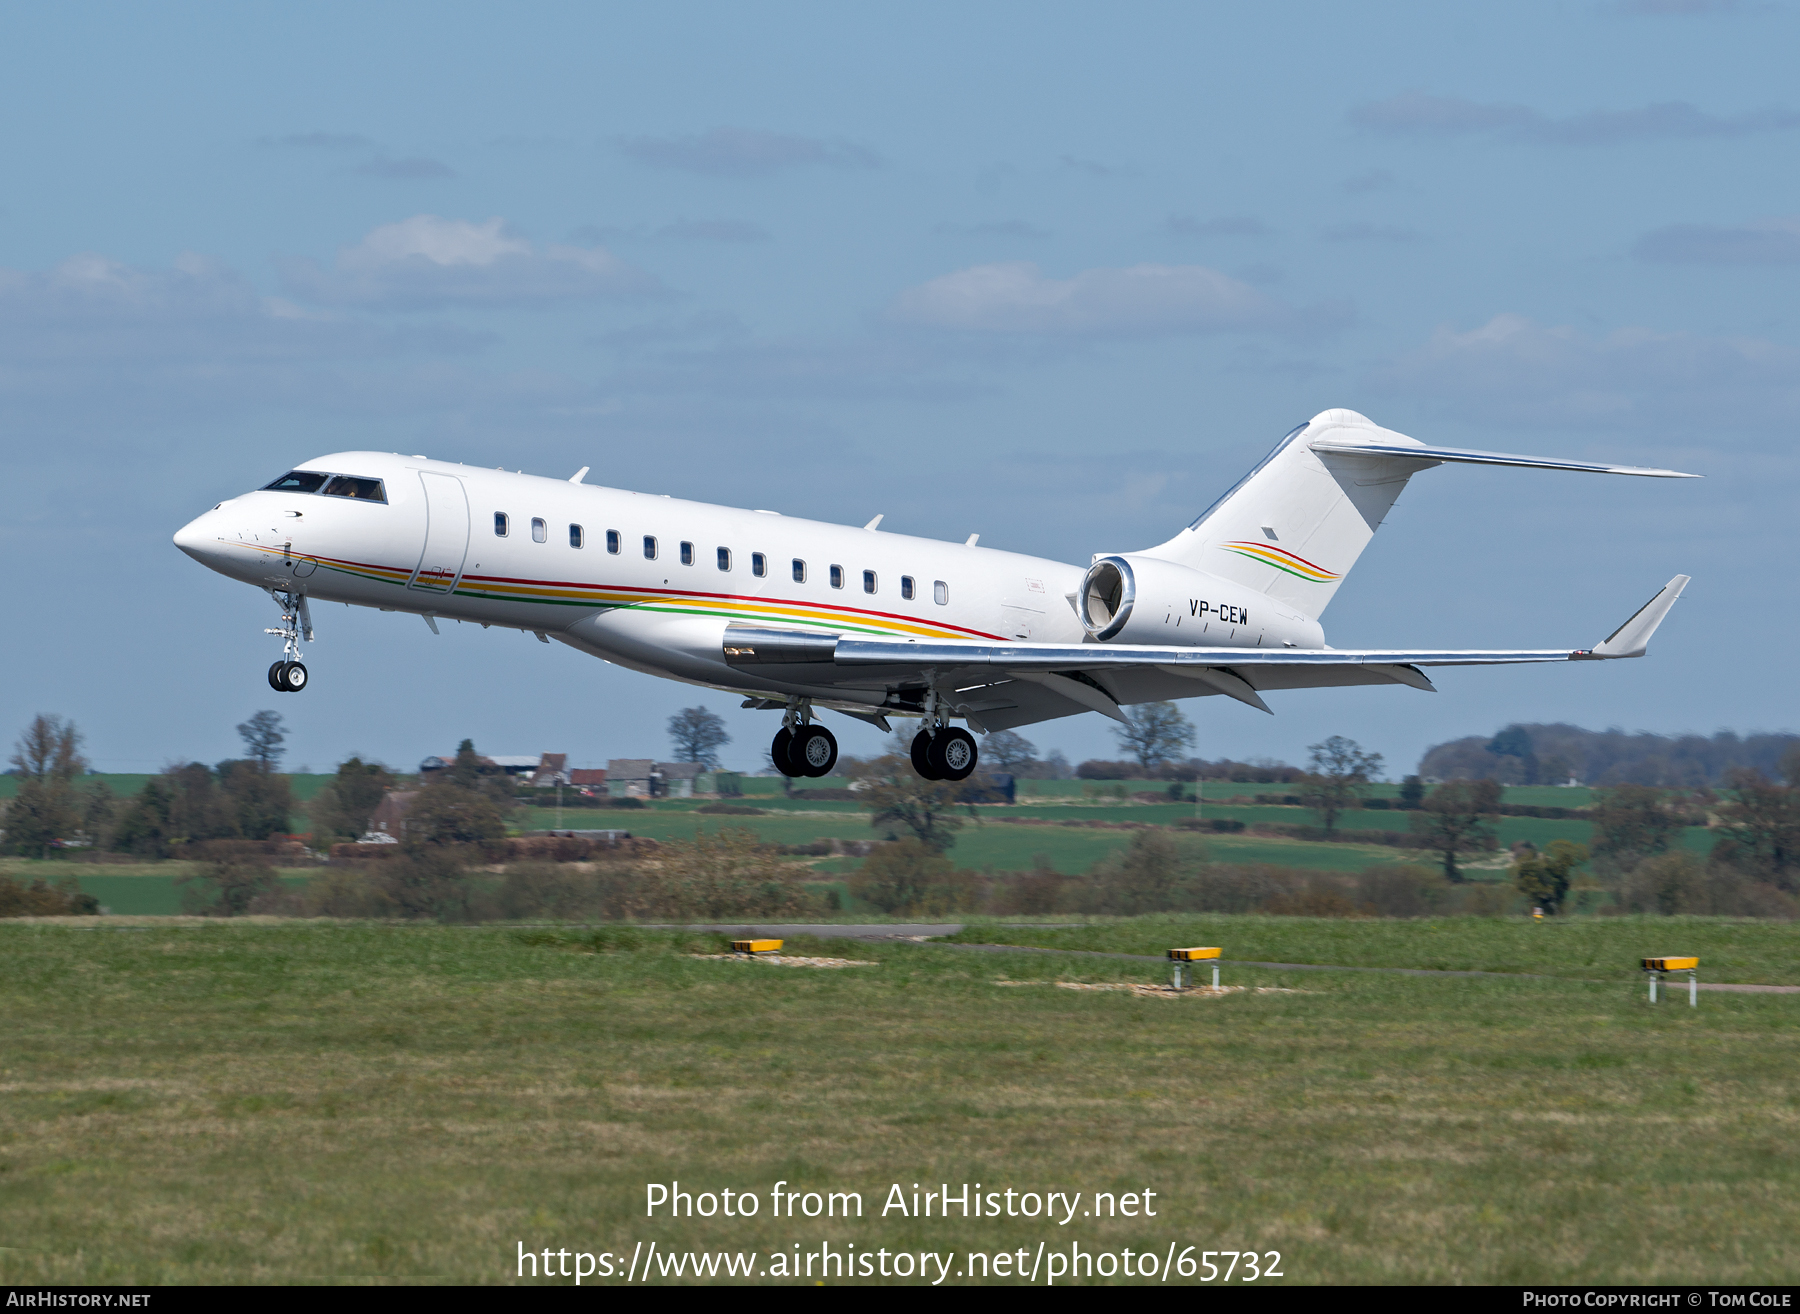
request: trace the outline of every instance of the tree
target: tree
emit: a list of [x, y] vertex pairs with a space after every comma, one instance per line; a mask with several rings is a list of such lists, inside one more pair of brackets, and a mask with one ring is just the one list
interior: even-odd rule
[[1174, 910], [1178, 890], [1190, 857], [1165, 832], [1147, 829], [1134, 832], [1126, 848], [1097, 863], [1089, 875], [1097, 912], [1122, 915], [1133, 915]]
[[703, 705], [683, 709], [668, 719], [667, 729], [674, 746], [675, 761], [698, 763], [710, 770], [716, 770], [719, 764], [718, 750], [731, 741], [723, 720]]
[[170, 785], [169, 823], [171, 841], [178, 843], [235, 838], [241, 835], [235, 801], [218, 787], [218, 781], [213, 771], [202, 763], [190, 763], [183, 766], [166, 768], [164, 774]]
[[382, 764], [375, 762], [364, 763], [359, 757], [353, 756], [337, 766], [336, 774], [308, 804], [307, 810], [316, 828], [331, 836], [356, 840], [368, 831], [371, 817], [392, 784], [392, 778]]
[[517, 805], [516, 793], [511, 779], [503, 770], [481, 757], [475, 750], [471, 739], [466, 738], [460, 742], [456, 755], [448, 770], [436, 784], [452, 783], [485, 795], [503, 815]]
[[262, 840], [288, 832], [292, 800], [289, 778], [272, 772], [256, 758], [221, 762], [217, 768], [217, 775], [236, 822], [237, 832], [250, 839]]
[[255, 761], [265, 773], [274, 772], [286, 750], [281, 746], [285, 739], [281, 714], [271, 710], [261, 710], [235, 728], [244, 742], [247, 759]]
[[1800, 887], [1800, 788], [1773, 783], [1752, 769], [1736, 769], [1728, 776], [1733, 800], [1718, 807], [1722, 831], [1712, 853], [1715, 860], [1791, 893]]
[[926, 781], [912, 772], [909, 763], [903, 763], [897, 758], [888, 758], [884, 774], [870, 777], [861, 793], [863, 805], [871, 811], [871, 827], [876, 828], [903, 828], [910, 831], [919, 842], [936, 852], [942, 853], [954, 845], [956, 832], [964, 823], [955, 813], [956, 801], [964, 786], [962, 782]]
[[16, 795], [6, 810], [6, 844], [9, 849], [24, 856], [43, 857], [55, 848], [58, 840], [72, 837], [81, 827], [84, 810], [74, 781], [88, 770], [87, 760], [78, 752], [82, 736], [74, 724], [58, 716], [38, 714], [21, 735], [9, 760], [19, 778]]
[[412, 801], [405, 818], [405, 843], [412, 849], [474, 842], [505, 837], [505, 821], [499, 806], [482, 791], [465, 787], [451, 780], [434, 783], [419, 792]]
[[987, 734], [981, 744], [981, 756], [984, 766], [1003, 772], [1018, 775], [1037, 765], [1035, 746], [1032, 742], [1013, 732], [1004, 730]]
[[1399, 794], [1400, 807], [1405, 810], [1415, 810], [1421, 806], [1425, 795], [1425, 787], [1420, 776], [1415, 774], [1403, 777]]
[[1573, 869], [1588, 861], [1591, 854], [1585, 846], [1559, 838], [1551, 842], [1543, 852], [1533, 851], [1525, 855], [1515, 865], [1512, 873], [1516, 887], [1551, 916], [1560, 912], [1569, 890]]
[[1441, 784], [1428, 795], [1419, 811], [1413, 813], [1412, 830], [1426, 839], [1426, 846], [1441, 855], [1445, 876], [1449, 881], [1460, 883], [1463, 879], [1457, 864], [1458, 855], [1486, 848], [1493, 840], [1493, 821], [1498, 811], [1501, 794], [1500, 785], [1489, 779], [1476, 781], [1456, 780]]
[[169, 857], [175, 837], [172, 821], [173, 791], [161, 778], [153, 777], [123, 808], [112, 833], [110, 846], [113, 851], [157, 858]]
[[1666, 790], [1638, 784], [1626, 784], [1596, 792], [1591, 818], [1593, 826], [1593, 855], [1598, 864], [1612, 873], [1628, 872], [1646, 858], [1668, 851], [1678, 840], [1686, 820], [1671, 808]]
[[1539, 764], [1530, 731], [1522, 725], [1515, 724], [1505, 728], [1486, 745], [1486, 752], [1497, 757], [1513, 757], [1521, 762], [1521, 784], [1537, 784], [1539, 779]]
[[1304, 801], [1319, 812], [1323, 826], [1328, 835], [1333, 831], [1341, 812], [1357, 806], [1371, 781], [1382, 767], [1382, 755], [1365, 753], [1354, 740], [1335, 735], [1320, 743], [1309, 746], [1310, 760], [1313, 770], [1304, 781], [1301, 795]]
[[725, 829], [713, 834], [699, 830], [691, 841], [665, 841], [640, 876], [640, 896], [655, 914], [683, 919], [704, 920], [788, 915], [807, 910], [811, 901], [799, 877], [805, 871], [776, 853], [748, 829]]
[[1172, 701], [1139, 704], [1122, 710], [1127, 720], [1114, 728], [1113, 732], [1121, 747], [1135, 758], [1147, 774], [1170, 759], [1179, 757], [1193, 742], [1195, 731], [1191, 723]]
[[850, 881], [852, 894], [887, 913], [937, 915], [968, 910], [972, 906], [976, 879], [972, 873], [954, 868], [947, 858], [940, 852], [910, 837], [876, 847]]

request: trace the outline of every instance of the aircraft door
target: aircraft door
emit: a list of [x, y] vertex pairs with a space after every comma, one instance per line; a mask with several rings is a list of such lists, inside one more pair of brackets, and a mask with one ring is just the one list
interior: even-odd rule
[[415, 591], [443, 594], [452, 592], [463, 568], [468, 548], [470, 529], [467, 497], [460, 479], [444, 474], [421, 472], [427, 515], [424, 549], [409, 586]]

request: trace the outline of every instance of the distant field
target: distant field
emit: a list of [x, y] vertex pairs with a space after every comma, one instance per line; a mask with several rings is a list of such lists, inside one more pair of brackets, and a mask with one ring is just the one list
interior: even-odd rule
[[[1800, 1030], [1795, 996], [1720, 995], [1652, 1008], [1614, 954], [1700, 943], [1703, 960], [1739, 952], [1757, 972], [1793, 959], [1792, 950], [1727, 923], [1583, 924], [1573, 944], [1619, 972], [1605, 982], [1228, 971], [1228, 983], [1293, 991], [1169, 999], [1056, 988], [1058, 979], [1100, 985], [1164, 980], [1162, 964], [907, 945], [794, 940], [788, 949], [876, 963], [832, 972], [693, 958], [718, 938], [615, 931], [599, 947], [574, 935], [495, 929], [164, 921], [144, 927], [0, 924], [6, 1096], [0, 1103], [0, 1283], [512, 1282], [519, 1248], [611, 1252], [723, 1249], [756, 1257], [819, 1247], [948, 1252], [955, 1286], [969, 1253], [1025, 1249], [1278, 1251], [1285, 1281], [1301, 1283], [1791, 1283], [1800, 1278]], [[1145, 949], [1195, 937], [1297, 961], [1413, 959], [1541, 968], [1541, 946], [1570, 929], [1472, 921], [1451, 950], [1395, 941], [1391, 924], [1220, 918], [1067, 933]], [[880, 1218], [889, 1186], [948, 1182], [1019, 1191], [1157, 1192], [1155, 1219]], [[644, 1218], [644, 1183], [674, 1180], [687, 1189], [859, 1191], [864, 1219]]]

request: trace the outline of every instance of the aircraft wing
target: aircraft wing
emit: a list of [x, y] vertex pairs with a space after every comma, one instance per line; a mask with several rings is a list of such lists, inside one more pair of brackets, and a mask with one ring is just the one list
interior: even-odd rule
[[1428, 691], [1435, 689], [1421, 668], [1601, 660], [1639, 656], [1690, 578], [1678, 575], [1611, 635], [1591, 648], [1506, 650], [1182, 648], [1151, 645], [999, 643], [974, 640], [924, 641], [861, 638], [734, 625], [727, 627], [723, 646], [726, 663], [748, 674], [758, 669], [781, 681], [887, 695], [881, 710], [905, 714], [928, 687], [937, 689], [980, 729], [1004, 729], [1093, 709], [1123, 721], [1122, 705], [1219, 693], [1269, 712], [1261, 693], [1280, 689], [1398, 683]]

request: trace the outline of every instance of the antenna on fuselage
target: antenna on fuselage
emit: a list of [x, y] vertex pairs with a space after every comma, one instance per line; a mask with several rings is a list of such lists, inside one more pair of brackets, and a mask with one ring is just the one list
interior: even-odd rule
[[579, 484], [592, 467], [587, 466], [583, 466], [567, 481], [573, 484]]

